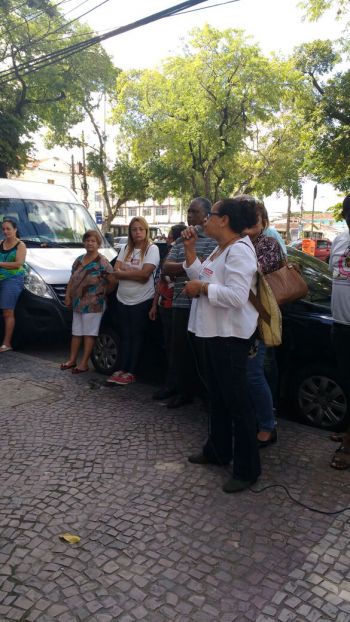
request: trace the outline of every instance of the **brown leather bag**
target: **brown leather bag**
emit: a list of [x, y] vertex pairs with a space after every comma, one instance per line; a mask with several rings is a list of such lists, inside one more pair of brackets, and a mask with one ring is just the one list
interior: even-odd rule
[[308, 288], [307, 284], [301, 275], [297, 267], [287, 261], [283, 267], [273, 272], [264, 275], [277, 301], [278, 305], [282, 305], [294, 301], [303, 297], [308, 293]]

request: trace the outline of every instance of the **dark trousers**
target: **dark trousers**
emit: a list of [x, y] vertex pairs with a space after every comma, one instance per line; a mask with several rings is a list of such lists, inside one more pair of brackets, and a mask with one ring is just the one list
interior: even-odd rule
[[[228, 463], [233, 458], [233, 473], [235, 478], [247, 481], [254, 481], [260, 474], [260, 460], [257, 439], [257, 430], [255, 417], [248, 394], [247, 383], [247, 362], [250, 340], [242, 339], [233, 337], [227, 338], [214, 337], [205, 339], [205, 348], [207, 368], [207, 379], [211, 408], [209, 437], [202, 452], [213, 462]], [[232, 449], [232, 437], [234, 433], [234, 445]]]
[[187, 397], [193, 397], [197, 383], [196, 362], [194, 354], [193, 342], [191, 341], [192, 337], [188, 332], [188, 324], [190, 312], [190, 308], [177, 308], [173, 308], [172, 329], [172, 346], [173, 362], [176, 372], [176, 389], [177, 393]]
[[173, 308], [165, 308], [160, 306], [158, 307], [161, 320], [162, 324], [162, 328], [168, 364], [168, 369], [165, 383], [165, 387], [170, 390], [175, 390], [177, 385], [177, 379], [176, 368], [174, 364], [174, 358], [172, 346], [172, 334], [173, 330], [172, 326], [173, 318]]
[[119, 366], [124, 372], [135, 373], [148, 321], [148, 314], [152, 304], [152, 299], [135, 305], [125, 305], [117, 300], [117, 316], [120, 338], [120, 347]]
[[[347, 325], [334, 322], [332, 329], [332, 341], [336, 356], [338, 370], [344, 389], [346, 390], [349, 384], [349, 363], [350, 341], [350, 325]], [[349, 426], [346, 433], [346, 437], [344, 440], [344, 444], [350, 448], [350, 426]], [[348, 400], [350, 400], [350, 395], [348, 395]]]

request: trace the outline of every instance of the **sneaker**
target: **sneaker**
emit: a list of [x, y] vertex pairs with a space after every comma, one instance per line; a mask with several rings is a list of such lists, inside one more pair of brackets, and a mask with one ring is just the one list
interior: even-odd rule
[[107, 383], [116, 383], [120, 376], [124, 374], [124, 371], [122, 370], [118, 370], [107, 379]]
[[119, 385], [127, 385], [132, 383], [136, 381], [136, 377], [133, 374], [129, 373], [122, 373], [115, 381], [115, 383]]

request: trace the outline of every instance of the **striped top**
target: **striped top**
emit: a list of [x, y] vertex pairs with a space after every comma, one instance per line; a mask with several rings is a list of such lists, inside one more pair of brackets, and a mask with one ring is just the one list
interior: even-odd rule
[[[10, 249], [6, 251], [3, 247], [3, 240], [0, 244], [0, 263], [15, 262], [16, 258], [17, 248], [20, 242], [18, 240], [17, 244]], [[25, 269], [23, 265], [18, 268], [13, 268], [11, 269], [0, 267], [0, 281], [19, 275], [25, 274]]]
[[[175, 282], [173, 300], [173, 308], [191, 308], [191, 299], [181, 293], [188, 276], [184, 273], [177, 276]], [[203, 233], [200, 232], [195, 244], [197, 257], [202, 261], [208, 257], [217, 246], [217, 242], [213, 239], [208, 237]], [[185, 260], [185, 250], [182, 238], [178, 238], [178, 239], [165, 260], [183, 264]]]

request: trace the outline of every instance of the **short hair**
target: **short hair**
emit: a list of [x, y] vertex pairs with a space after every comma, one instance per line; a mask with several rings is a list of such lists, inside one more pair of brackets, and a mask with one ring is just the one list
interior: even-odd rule
[[186, 225], [183, 223], [178, 223], [180, 224], [173, 225], [170, 229], [170, 231], [174, 241], [175, 241], [180, 237], [183, 230], [186, 229]]
[[194, 203], [198, 203], [206, 215], [208, 215], [211, 209], [211, 203], [207, 198], [203, 197], [197, 197], [192, 200], [190, 205], [192, 205]]
[[91, 229], [92, 230], [87, 230], [83, 235], [82, 240], [84, 244], [89, 237], [94, 237], [100, 247], [102, 243], [102, 237], [99, 233], [98, 231]]
[[350, 194], [349, 194], [344, 198], [343, 203], [342, 215], [345, 219], [345, 214], [350, 211]]
[[258, 216], [257, 205], [260, 205], [260, 202], [250, 195], [239, 195], [235, 197], [221, 200], [218, 204], [218, 214], [221, 216], [228, 215], [229, 227], [236, 233], [240, 234], [247, 228], [253, 227], [258, 222]]

